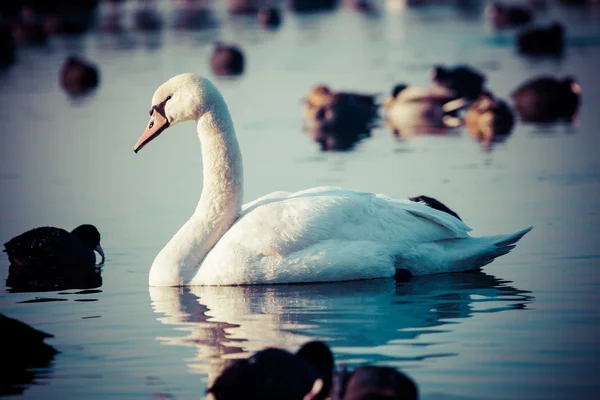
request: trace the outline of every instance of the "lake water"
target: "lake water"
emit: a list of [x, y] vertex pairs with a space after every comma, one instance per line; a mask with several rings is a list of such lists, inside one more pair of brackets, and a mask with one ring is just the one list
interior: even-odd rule
[[[131, 30], [135, 2], [123, 10], [121, 34], [96, 31], [77, 38], [53, 38], [46, 48], [20, 48], [18, 65], [0, 72], [0, 243], [35, 226], [52, 225], [70, 229], [88, 221], [99, 228], [107, 258], [102, 274], [104, 284], [95, 290], [12, 294], [0, 288], [0, 311], [56, 336], [46, 341], [61, 352], [22, 397], [34, 399], [199, 399], [224, 362], [273, 345], [295, 350], [306, 341], [319, 338], [331, 344], [338, 362], [354, 366], [369, 363], [398, 367], [417, 381], [424, 399], [592, 399], [600, 389], [600, 273], [600, 111], [600, 7], [550, 8], [539, 13], [538, 21], [563, 20], [567, 25], [568, 48], [563, 59], [528, 59], [514, 54], [511, 31], [498, 33], [486, 25], [482, 7], [434, 6], [384, 9], [367, 15], [344, 9], [308, 16], [285, 13], [281, 29], [266, 32], [250, 18], [229, 16], [218, 1], [206, 29], [184, 29], [179, 25], [184, 16], [173, 2], [158, 2], [166, 28], [150, 34]], [[485, 267], [483, 273], [432, 276], [398, 284], [392, 280], [294, 286], [240, 287], [148, 288], [148, 271], [154, 256], [193, 211], [202, 188], [200, 154], [193, 124], [179, 124], [136, 156], [131, 149], [146, 125], [151, 97], [156, 87], [171, 76], [191, 70], [216, 80], [232, 111], [244, 157], [246, 201], [276, 190], [297, 190], [320, 185], [331, 185], [404, 197], [425, 194], [438, 198], [460, 214], [476, 235], [510, 232], [535, 225], [514, 251]], [[507, 140], [486, 151], [462, 130], [446, 135], [396, 138], [383, 126], [349, 152], [323, 152], [302, 130], [300, 99], [312, 85], [323, 82], [334, 88], [387, 94], [396, 82], [426, 85], [430, 66], [468, 63], [485, 72], [489, 89], [504, 99], [522, 81], [538, 74], [575, 75], [584, 91], [577, 123], [544, 125], [518, 123]], [[73, 100], [59, 89], [58, 74], [65, 57], [75, 51], [99, 65], [102, 85], [91, 95]], [[216, 79], [209, 70], [210, 43], [216, 39], [239, 42], [247, 54], [247, 69], [239, 79]], [[0, 282], [8, 275], [8, 260], [4, 254], [0, 257]]]

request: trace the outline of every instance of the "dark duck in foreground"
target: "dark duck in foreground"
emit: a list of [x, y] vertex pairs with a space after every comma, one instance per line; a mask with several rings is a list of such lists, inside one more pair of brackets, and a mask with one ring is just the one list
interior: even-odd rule
[[343, 367], [337, 373], [333, 355], [327, 345], [320, 341], [313, 341], [305, 344], [294, 354], [282, 349], [268, 348], [260, 351], [247, 359], [236, 360], [223, 370], [208, 390], [209, 398], [216, 400], [252, 399], [269, 400], [283, 399], [290, 400], [367, 400], [371, 399], [404, 400], [417, 400], [419, 396], [417, 386], [412, 379], [393, 368], [381, 366], [362, 366], [350, 371]]
[[334, 369], [334, 361], [333, 356], [327, 345], [319, 341], [307, 342], [296, 354], [277, 348], [268, 348], [260, 351], [249, 358], [235, 361], [222, 371], [220, 375], [207, 391], [216, 400], [252, 399], [269, 400], [287, 399], [292, 400], [323, 400], [327, 398], [331, 388]]
[[0, 332], [2, 332], [2, 345], [0, 349], [3, 359], [3, 364], [9, 368], [3, 369], [2, 378], [0, 382], [0, 395], [13, 395], [22, 394], [25, 390], [27, 385], [33, 383], [40, 372], [39, 369], [47, 367], [57, 351], [51, 346], [43, 342], [46, 338], [53, 338], [53, 335], [40, 331], [18, 320], [0, 314]]
[[100, 254], [102, 264], [104, 261], [104, 252], [100, 244], [100, 234], [94, 225], [85, 224], [77, 227], [71, 232], [56, 227], [41, 227], [30, 230], [12, 239], [4, 244], [4, 251], [8, 256], [10, 264], [6, 285], [16, 291], [31, 291], [60, 290], [68, 288], [87, 288], [100, 286], [101, 280], [96, 264], [94, 250]]

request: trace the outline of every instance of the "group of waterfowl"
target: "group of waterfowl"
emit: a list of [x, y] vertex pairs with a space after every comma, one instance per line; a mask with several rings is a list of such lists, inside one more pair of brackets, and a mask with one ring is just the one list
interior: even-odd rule
[[[561, 79], [550, 76], [533, 77], [520, 85], [511, 93], [512, 105], [494, 95], [485, 85], [486, 78], [482, 72], [466, 65], [460, 65], [453, 68], [434, 66], [431, 75], [431, 85], [427, 87], [414, 87], [404, 83], [394, 85], [389, 96], [382, 103], [386, 124], [396, 136], [410, 136], [418, 134], [443, 134], [456, 127], [464, 126], [469, 134], [488, 148], [492, 142], [503, 140], [511, 132], [517, 118], [525, 122], [537, 122], [572, 121], [576, 116], [580, 102], [581, 88], [574, 77], [568, 76]], [[351, 148], [360, 139], [370, 135], [371, 128], [376, 125], [379, 117], [377, 95], [343, 92], [333, 93], [324, 85], [320, 84], [311, 89], [305, 98], [304, 123], [307, 133], [326, 150], [343, 150]], [[564, 46], [564, 27], [556, 21], [548, 27], [527, 27], [516, 35], [516, 46], [519, 54], [550, 55], [562, 53]], [[497, 29], [526, 26], [534, 20], [533, 3], [529, 6], [512, 3], [493, 2], [486, 8], [486, 15]], [[518, 117], [513, 116], [514, 109]], [[326, 96], [322, 95], [327, 88]]]
[[529, 55], [561, 55], [564, 49], [564, 43], [565, 27], [560, 23], [555, 21], [545, 26], [544, 25], [532, 26], [535, 14], [531, 6], [521, 4], [497, 2], [493, 2], [486, 8], [486, 13], [494, 27], [498, 29], [517, 28], [523, 29], [516, 33], [515, 41], [517, 50], [520, 54]]
[[320, 341], [313, 341], [305, 344], [295, 353], [275, 348], [268, 348], [258, 352], [247, 359], [236, 360], [223, 370], [220, 375], [207, 390], [209, 397], [215, 400], [235, 400], [239, 399], [258, 400], [326, 400], [417, 400], [419, 396], [418, 388], [411, 378], [391, 367], [364, 365], [351, 370], [344, 368], [336, 368], [333, 354], [327, 345]]
[[[19, 47], [38, 46], [46, 45], [50, 37], [57, 35], [77, 35], [87, 32], [93, 25], [98, 0], [89, 0], [77, 1], [73, 0], [53, 2], [38, 0], [4, 1], [0, 6], [0, 68], [10, 66], [17, 62], [17, 52]], [[97, 87], [99, 83], [99, 72], [97, 67], [82, 57], [74, 56], [69, 56], [65, 61], [60, 71], [59, 82], [62, 88], [71, 95], [81, 95]]]
[[[269, 348], [259, 351], [248, 358], [235, 360], [229, 363], [206, 390], [208, 399], [219, 400], [357, 400], [416, 400], [420, 397], [418, 387], [410, 377], [392, 367], [365, 365], [350, 369], [345, 366], [336, 367], [334, 356], [327, 344], [320, 341], [306, 342], [296, 353], [277, 348]], [[0, 395], [13, 395], [22, 393], [25, 389], [25, 385], [33, 381], [40, 370], [48, 366], [58, 352], [44, 341], [54, 335], [43, 332], [15, 319], [0, 314], [0, 329], [3, 333], [2, 349], [3, 361], [11, 367], [6, 370], [0, 383]]]
[[[512, 108], [504, 101], [496, 97], [485, 86], [485, 75], [469, 66], [446, 67], [437, 65], [432, 72], [432, 81], [430, 87], [415, 87], [397, 83], [392, 89], [390, 95], [383, 103], [386, 124], [396, 136], [411, 136], [417, 134], [442, 134], [453, 128], [464, 125], [471, 136], [486, 145], [502, 139], [511, 132], [514, 124], [513, 108], [523, 122], [552, 122], [561, 120], [570, 121], [576, 116], [580, 102], [581, 88], [573, 77], [561, 79], [545, 76], [529, 79], [517, 87], [511, 94], [513, 104]], [[362, 135], [366, 137], [379, 118], [376, 95], [341, 92], [332, 92], [326, 85], [317, 85], [310, 90], [306, 97], [303, 115], [307, 132], [326, 150], [350, 148]]]

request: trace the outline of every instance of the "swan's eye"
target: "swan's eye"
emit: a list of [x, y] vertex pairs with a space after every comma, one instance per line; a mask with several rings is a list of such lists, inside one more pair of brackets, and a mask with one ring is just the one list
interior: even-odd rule
[[152, 121], [151, 123], [150, 121], [149, 128], [151, 129], [153, 127], [154, 123], [154, 121]]
[[172, 98], [172, 96], [168, 96], [165, 101], [167, 101]]

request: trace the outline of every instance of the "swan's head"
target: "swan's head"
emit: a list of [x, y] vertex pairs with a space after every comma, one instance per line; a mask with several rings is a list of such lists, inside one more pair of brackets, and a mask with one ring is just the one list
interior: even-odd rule
[[153, 96], [151, 108], [149, 112], [151, 117], [146, 129], [133, 148], [136, 153], [147, 144], [168, 128], [180, 122], [191, 120], [197, 121], [215, 105], [214, 99], [222, 98], [218, 90], [208, 79], [188, 73], [175, 76], [164, 83], [156, 90]]

